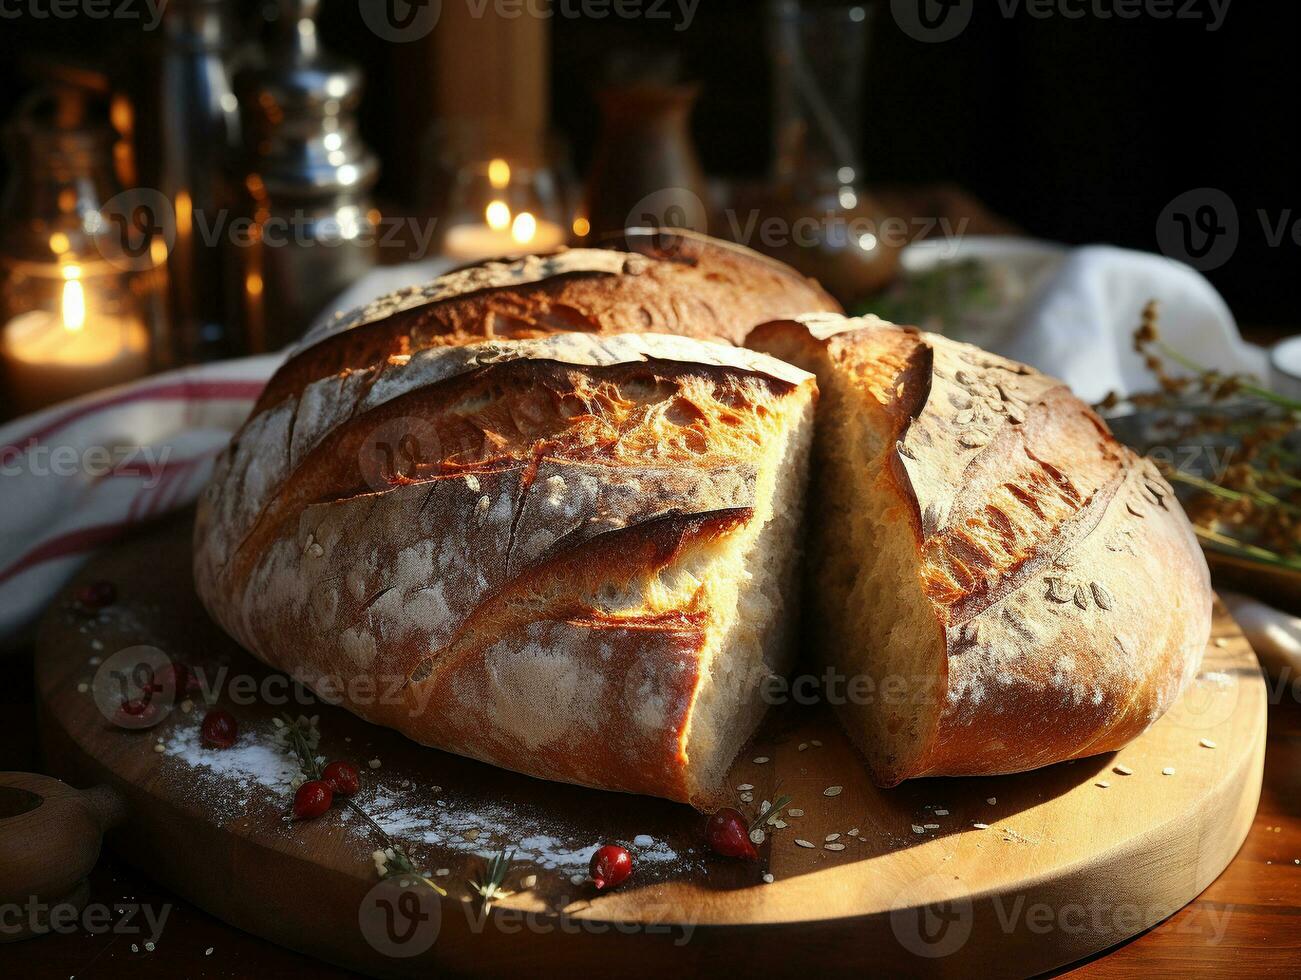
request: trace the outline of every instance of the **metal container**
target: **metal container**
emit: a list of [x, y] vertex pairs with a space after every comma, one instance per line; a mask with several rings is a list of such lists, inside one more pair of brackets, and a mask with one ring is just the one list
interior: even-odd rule
[[174, 346], [181, 361], [211, 359], [235, 352], [229, 336], [221, 241], [233, 196], [228, 177], [231, 153], [239, 144], [238, 108], [228, 82], [227, 59], [233, 46], [229, 13], [231, 5], [225, 0], [170, 0], [164, 11], [160, 43], [142, 66], [141, 104], [136, 113], [141, 184], [162, 193], [172, 214], [152, 216], [160, 227], [175, 222], [175, 238], [168, 251], [169, 309]]
[[256, 58], [236, 74], [235, 89], [241, 108], [245, 149], [241, 167], [245, 197], [243, 207], [251, 222], [246, 240], [234, 242], [242, 271], [240, 303], [247, 346], [254, 351], [276, 349], [296, 339], [329, 302], [376, 263], [379, 218], [370, 196], [379, 171], [379, 161], [357, 134], [356, 113], [364, 86], [361, 72], [353, 64], [320, 50], [316, 32], [317, 0], [284, 0], [271, 40]]

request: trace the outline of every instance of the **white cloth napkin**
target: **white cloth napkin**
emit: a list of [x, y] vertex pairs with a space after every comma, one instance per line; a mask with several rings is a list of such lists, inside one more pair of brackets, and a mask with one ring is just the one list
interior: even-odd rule
[[1238, 623], [1255, 651], [1262, 665], [1271, 676], [1291, 685], [1301, 674], [1301, 619], [1279, 611], [1255, 599], [1233, 592], [1223, 592], [1222, 597], [1231, 614]]
[[1229, 307], [1207, 279], [1193, 268], [1162, 256], [1103, 245], [1066, 249], [1052, 243], [993, 237], [973, 237], [954, 242], [923, 242], [908, 249], [903, 259], [905, 269], [921, 270], [945, 263], [975, 259], [995, 269], [1002, 300], [994, 313], [981, 312], [973, 342], [1065, 380], [1085, 401], [1098, 402], [1113, 390], [1122, 395], [1155, 388], [1154, 380], [1132, 348], [1132, 336], [1150, 299], [1159, 301], [1162, 337], [1187, 357], [1210, 367], [1268, 378], [1268, 360], [1264, 351], [1243, 341]]
[[0, 638], [7, 637], [33, 618], [93, 551], [123, 536], [136, 524], [191, 504], [207, 481], [213, 461], [245, 416], [282, 356], [277, 354], [170, 372], [130, 385], [109, 389], [27, 416], [0, 428], [3, 495], [0, 499]]
[[[191, 505], [208, 478], [213, 462], [284, 355], [276, 354], [177, 371], [95, 394], [0, 427], [4, 493], [0, 513], [0, 639], [32, 619], [89, 554], [147, 519]], [[1007, 238], [968, 238], [960, 242], [920, 243], [905, 252], [904, 268], [913, 269], [975, 257], [999, 269], [1007, 301], [996, 314], [982, 316], [983, 345], [1068, 380], [1085, 399], [1096, 400], [1112, 390], [1127, 392], [1151, 385], [1129, 341], [1145, 303], [1155, 297], [1163, 303], [1163, 331], [1171, 344], [1202, 363], [1265, 375], [1265, 355], [1241, 340], [1231, 313], [1212, 286], [1196, 271], [1162, 257], [1104, 247], [1069, 249], [1049, 243]], [[427, 281], [451, 266], [445, 260], [376, 269], [344, 293], [321, 320], [405, 286]], [[1249, 620], [1258, 637], [1296, 636], [1296, 620], [1256, 603]]]

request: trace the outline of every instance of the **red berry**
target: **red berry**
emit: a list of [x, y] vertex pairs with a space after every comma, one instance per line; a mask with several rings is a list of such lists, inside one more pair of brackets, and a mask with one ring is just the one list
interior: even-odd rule
[[117, 590], [113, 583], [101, 580], [89, 584], [79, 589], [76, 595], [76, 601], [83, 608], [89, 610], [98, 610], [114, 604], [117, 599]]
[[222, 709], [212, 709], [206, 714], [201, 727], [201, 740], [204, 745], [215, 748], [228, 748], [233, 745], [238, 736], [238, 726], [233, 716], [228, 712]]
[[749, 836], [749, 826], [743, 815], [733, 808], [723, 808], [710, 816], [706, 829], [706, 840], [711, 849], [720, 855], [757, 861], [758, 854]]
[[631, 876], [633, 871], [632, 856], [626, 848], [618, 845], [604, 845], [594, 853], [589, 866], [590, 875], [598, 891], [619, 886]]
[[323, 780], [312, 780], [302, 784], [295, 793], [293, 804], [293, 817], [298, 820], [313, 819], [322, 815], [330, 808], [333, 798], [333, 792], [329, 784]]
[[333, 793], [343, 796], [352, 796], [360, 790], [360, 776], [358, 768], [350, 763], [342, 761], [335, 761], [328, 764], [322, 772], [322, 778], [330, 787]]

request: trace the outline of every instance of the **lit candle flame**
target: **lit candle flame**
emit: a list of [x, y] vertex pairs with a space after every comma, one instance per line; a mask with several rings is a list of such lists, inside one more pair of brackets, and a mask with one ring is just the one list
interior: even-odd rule
[[510, 183], [511, 175], [511, 168], [505, 159], [496, 158], [490, 161], [488, 169], [488, 177], [493, 188], [503, 189]]
[[83, 329], [86, 315], [84, 290], [80, 278], [80, 267], [72, 265], [64, 267], [65, 282], [62, 293], [62, 321], [67, 330], [75, 332]]
[[488, 226], [495, 230], [503, 230], [511, 224], [511, 215], [509, 207], [504, 201], [494, 200], [485, 208], [485, 216]]
[[537, 228], [537, 222], [532, 214], [526, 211], [516, 215], [511, 227], [511, 234], [515, 241], [521, 244], [528, 244], [535, 236]]

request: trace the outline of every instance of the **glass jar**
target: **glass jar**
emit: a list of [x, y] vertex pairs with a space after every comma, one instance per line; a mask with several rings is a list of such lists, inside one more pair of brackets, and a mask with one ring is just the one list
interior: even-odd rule
[[75, 90], [43, 91], [26, 101], [3, 135], [12, 170], [0, 207], [0, 359], [3, 363], [4, 385], [12, 410], [20, 414], [146, 374], [168, 364], [168, 346], [162, 330], [162, 276], [158, 255], [165, 258], [166, 244], [136, 234], [131, 256], [122, 252], [117, 234], [130, 219], [118, 210], [124, 200], [113, 169], [114, 131], [87, 109], [83, 95]]
[[859, 157], [866, 62], [873, 8], [863, 3], [821, 2], [814, 0], [769, 0], [768, 21], [774, 83], [774, 161], [772, 182], [751, 205], [762, 219], [750, 226], [764, 229], [751, 245], [820, 280], [843, 304], [850, 305], [882, 288], [896, 275], [902, 241], [891, 241], [884, 232], [884, 217], [866, 189]]

